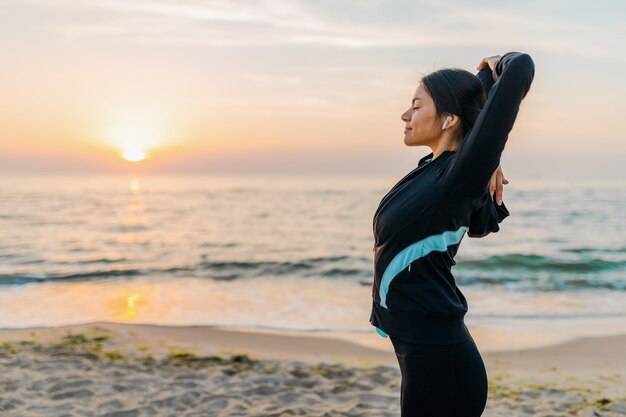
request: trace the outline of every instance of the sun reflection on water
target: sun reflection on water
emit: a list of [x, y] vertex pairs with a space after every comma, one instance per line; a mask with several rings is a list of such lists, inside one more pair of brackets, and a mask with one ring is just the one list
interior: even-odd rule
[[129, 183], [129, 188], [131, 192], [135, 193], [140, 191], [140, 184], [138, 178], [134, 177], [136, 178], [132, 178]]
[[129, 294], [131, 295], [126, 296], [124, 303], [120, 303], [120, 306], [125, 306], [119, 311], [118, 318], [122, 320], [128, 320], [138, 317], [138, 312], [139, 302], [140, 298], [138, 294], [134, 293]]

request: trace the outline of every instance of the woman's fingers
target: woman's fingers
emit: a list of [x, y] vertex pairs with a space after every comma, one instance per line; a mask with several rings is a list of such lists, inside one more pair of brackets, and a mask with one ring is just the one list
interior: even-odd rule
[[503, 187], [501, 177], [500, 175], [499, 178], [497, 182], [496, 191], [496, 201], [498, 205], [502, 205]]
[[485, 66], [487, 66], [493, 71], [494, 71], [496, 63], [502, 57], [499, 55], [496, 55], [488, 57], [483, 58], [483, 59], [477, 67], [478, 71], [482, 70]]
[[510, 182], [505, 178], [500, 166], [499, 166], [494, 172], [489, 182], [489, 192], [490, 196], [494, 196], [494, 199], [498, 205], [502, 205], [503, 193], [503, 185]]
[[509, 181], [505, 179], [501, 169], [500, 166], [497, 170], [496, 177], [497, 177], [496, 182], [496, 202], [499, 206], [500, 205], [502, 204], [503, 194], [503, 184], [507, 184], [510, 182]]

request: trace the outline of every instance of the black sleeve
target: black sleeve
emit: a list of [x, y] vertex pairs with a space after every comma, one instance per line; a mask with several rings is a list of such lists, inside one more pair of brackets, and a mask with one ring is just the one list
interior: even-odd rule
[[491, 69], [490, 70], [489, 66], [485, 66], [484, 68], [480, 70], [477, 76], [481, 81], [485, 90], [486, 95], [488, 96], [493, 85], [495, 81], [494, 80]]
[[533, 79], [535, 70], [533, 60], [528, 54], [516, 52], [509, 52], [502, 56], [496, 64], [492, 76], [495, 81], [491, 87], [488, 77], [490, 69], [479, 71], [479, 77], [485, 86], [490, 88], [486, 102], [470, 132], [467, 133], [440, 180], [452, 192], [472, 196], [478, 196], [486, 191], [490, 178], [500, 162], [500, 157], [519, 110], [521, 102], [529, 90]]

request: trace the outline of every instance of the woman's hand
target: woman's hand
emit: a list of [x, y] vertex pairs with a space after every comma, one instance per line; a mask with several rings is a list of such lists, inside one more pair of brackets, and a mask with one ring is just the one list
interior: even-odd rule
[[489, 66], [489, 67], [493, 73], [495, 70], [495, 66], [498, 61], [501, 57], [500, 55], [495, 55], [493, 56], [484, 58], [478, 66], [477, 69], [478, 71], [482, 70], [485, 66]]
[[490, 180], [489, 185], [489, 192], [492, 197], [495, 190], [496, 194], [495, 199], [498, 205], [502, 205], [503, 184], [508, 184], [509, 182], [505, 177], [499, 164], [497, 168], [494, 172]]

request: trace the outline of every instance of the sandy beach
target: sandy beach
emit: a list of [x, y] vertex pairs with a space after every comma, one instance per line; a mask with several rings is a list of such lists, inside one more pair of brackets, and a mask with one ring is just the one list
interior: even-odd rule
[[[0, 330], [0, 415], [5, 416], [270, 416], [398, 416], [400, 375], [390, 342], [375, 335], [341, 335], [310, 335], [200, 327], [176, 327], [103, 323], [91, 323], [62, 327]], [[493, 349], [494, 334], [470, 328], [486, 363], [489, 379], [489, 397], [484, 416], [626, 416], [626, 335], [588, 338], [537, 348], [514, 350]]]

